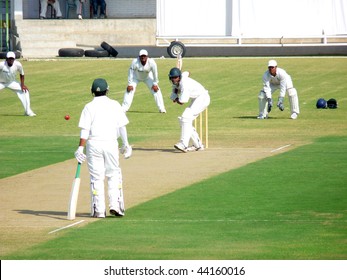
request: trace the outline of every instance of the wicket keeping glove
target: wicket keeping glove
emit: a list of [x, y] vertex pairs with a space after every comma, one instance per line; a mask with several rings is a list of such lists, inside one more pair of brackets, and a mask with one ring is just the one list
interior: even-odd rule
[[82, 163], [86, 160], [86, 156], [83, 152], [84, 148], [83, 146], [79, 146], [74, 155], [75, 155], [76, 160], [80, 163]]
[[281, 111], [285, 111], [284, 110], [283, 98], [280, 97], [278, 101], [277, 106]]
[[271, 112], [272, 106], [273, 108], [273, 103], [271, 98], [269, 98], [267, 99], [268, 105], [267, 111], [268, 113]]

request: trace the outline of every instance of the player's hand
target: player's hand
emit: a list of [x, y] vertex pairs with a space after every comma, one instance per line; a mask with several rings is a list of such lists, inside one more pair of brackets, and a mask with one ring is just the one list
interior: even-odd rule
[[28, 90], [27, 86], [23, 85], [22, 87], [22, 91], [25, 92], [29, 91]]
[[126, 92], [129, 92], [133, 90], [133, 86], [129, 85], [128, 85], [126, 90], [128, 91]]
[[158, 89], [158, 85], [153, 85], [152, 88], [154, 92], [157, 92], [159, 88]]
[[82, 163], [86, 160], [86, 156], [83, 152], [84, 148], [83, 146], [79, 146], [74, 155], [75, 155], [76, 160], [80, 163]]
[[273, 106], [272, 99], [270, 98], [267, 99], [268, 105], [267, 111], [268, 113], [271, 112], [271, 110]]

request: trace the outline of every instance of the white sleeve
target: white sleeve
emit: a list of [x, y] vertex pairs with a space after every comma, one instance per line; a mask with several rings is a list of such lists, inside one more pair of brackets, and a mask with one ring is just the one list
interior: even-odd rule
[[155, 63], [154, 59], [150, 59], [150, 63], [153, 75], [153, 83], [154, 85], [158, 85], [159, 81], [158, 75], [158, 71], [156, 61]]
[[132, 62], [130, 68], [129, 66], [128, 75], [128, 85], [132, 85], [133, 84], [134, 74], [135, 70], [136, 72], [136, 60], [135, 58]]

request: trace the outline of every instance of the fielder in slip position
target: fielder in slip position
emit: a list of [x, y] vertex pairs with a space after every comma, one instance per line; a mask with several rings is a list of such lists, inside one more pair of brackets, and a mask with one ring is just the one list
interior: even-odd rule
[[[31, 110], [30, 103], [30, 98], [29, 91], [27, 87], [24, 83], [24, 72], [22, 64], [16, 60], [15, 53], [13, 52], [8, 52], [6, 55], [6, 60], [0, 63], [0, 90], [7, 88], [11, 90], [16, 93], [22, 104], [24, 108], [24, 114], [27, 116], [33, 117], [37, 115]], [[18, 71], [20, 78], [20, 84], [16, 79], [16, 75]]]
[[[90, 176], [91, 198], [91, 216], [98, 218], [105, 218], [106, 214], [105, 196], [104, 189], [104, 180], [106, 175], [107, 179], [109, 204], [109, 210], [111, 215], [120, 216], [124, 216], [125, 212], [122, 184], [122, 175], [119, 160], [119, 152], [117, 139], [120, 134], [127, 138], [126, 126], [129, 122], [119, 103], [111, 99], [106, 96], [109, 88], [107, 82], [103, 79], [95, 79], [90, 90], [94, 96], [93, 100], [86, 105], [82, 111], [79, 123], [79, 127], [81, 128], [79, 146], [75, 153], [75, 156], [78, 162], [82, 163], [87, 159]], [[83, 152], [86, 145], [86, 156]]]
[[124, 97], [122, 105], [124, 112], [126, 112], [130, 109], [138, 83], [143, 82], [145, 83], [153, 96], [157, 106], [160, 113], [166, 113], [162, 93], [158, 85], [159, 82], [158, 75], [157, 65], [154, 59], [148, 57], [148, 52], [143, 49], [139, 51], [139, 56], [135, 59], [132, 62], [128, 72], [128, 85], [124, 94]]
[[284, 109], [284, 105], [283, 103], [286, 91], [288, 95], [291, 113], [291, 119], [297, 119], [300, 112], [299, 109], [299, 104], [297, 92], [293, 85], [292, 79], [291, 78], [284, 69], [277, 67], [277, 62], [274, 60], [270, 60], [268, 63], [268, 69], [263, 75], [263, 89], [258, 93], [259, 112], [258, 119], [268, 119], [268, 114], [271, 110], [273, 105], [272, 98], [272, 93], [278, 89], [280, 90], [277, 106], [282, 112]]
[[193, 121], [210, 105], [210, 97], [208, 92], [200, 83], [189, 77], [189, 72], [186, 71], [182, 73], [180, 69], [175, 67], [170, 70], [169, 74], [169, 78], [172, 83], [172, 92], [170, 98], [175, 103], [182, 105], [186, 103], [191, 99], [190, 106], [186, 107], [182, 115], [179, 119], [181, 130], [181, 134], [180, 141], [173, 146], [178, 150], [185, 152], [193, 150], [189, 146], [190, 139], [192, 140], [193, 148], [196, 151], [205, 149], [204, 148], [203, 144], [196, 130], [193, 125]]

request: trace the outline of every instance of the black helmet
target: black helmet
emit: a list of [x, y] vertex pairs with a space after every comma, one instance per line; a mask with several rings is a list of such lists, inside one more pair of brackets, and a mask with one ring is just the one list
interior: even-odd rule
[[99, 78], [97, 79], [95, 79], [93, 83], [91, 88], [91, 92], [94, 93], [99, 94], [97, 93], [102, 93], [106, 92], [109, 88], [107, 83], [105, 79]]
[[327, 107], [331, 109], [336, 109], [338, 106], [337, 100], [333, 98], [332, 98], [328, 100], [327, 103]]
[[169, 80], [170, 79], [174, 77], [181, 77], [181, 70], [179, 68], [175, 67], [171, 69], [168, 76], [169, 76]]

